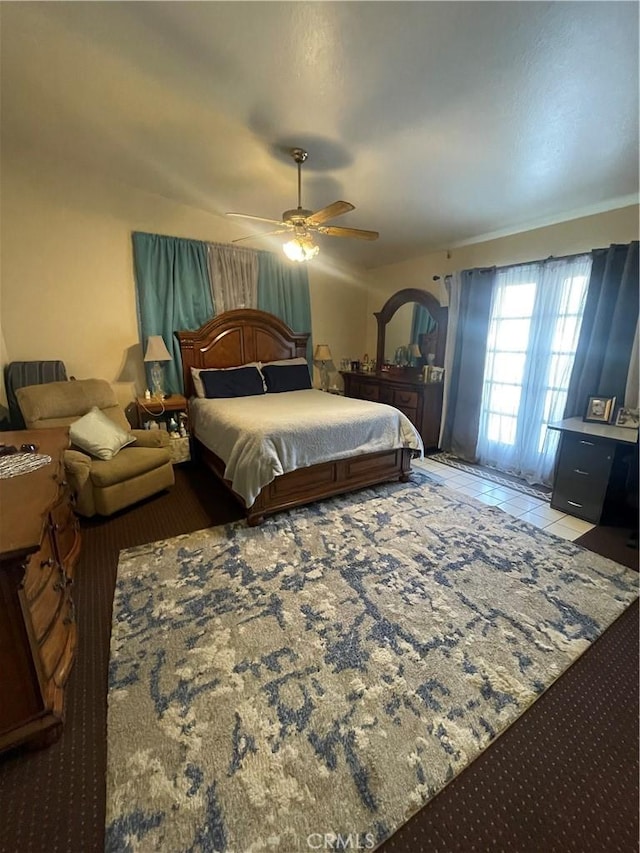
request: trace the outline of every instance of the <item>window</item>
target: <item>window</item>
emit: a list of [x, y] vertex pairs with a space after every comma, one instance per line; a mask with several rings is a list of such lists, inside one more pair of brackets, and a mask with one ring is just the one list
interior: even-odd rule
[[547, 424], [562, 419], [579, 333], [591, 264], [590, 255], [569, 259], [559, 259], [498, 270], [493, 298], [485, 367], [478, 448], [479, 462], [523, 476], [531, 482], [550, 483], [557, 444], [557, 433], [547, 430]]

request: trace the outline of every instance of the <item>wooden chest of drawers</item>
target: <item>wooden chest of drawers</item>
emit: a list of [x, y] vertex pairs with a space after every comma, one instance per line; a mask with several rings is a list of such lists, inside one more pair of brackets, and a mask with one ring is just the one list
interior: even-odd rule
[[0, 480], [0, 751], [28, 741], [41, 745], [51, 742], [61, 731], [64, 707], [64, 689], [74, 658], [77, 638], [72, 592], [73, 572], [80, 550], [80, 535], [68, 487], [64, 479], [63, 452], [68, 445], [68, 429], [50, 429], [2, 434], [2, 442], [9, 444], [36, 443], [40, 453], [51, 456], [52, 462], [36, 471]]
[[403, 412], [416, 427], [422, 438], [425, 449], [435, 449], [438, 445], [442, 407], [443, 383], [424, 383], [417, 380], [414, 376], [381, 372], [375, 373], [363, 373], [342, 371], [346, 396], [389, 404]]

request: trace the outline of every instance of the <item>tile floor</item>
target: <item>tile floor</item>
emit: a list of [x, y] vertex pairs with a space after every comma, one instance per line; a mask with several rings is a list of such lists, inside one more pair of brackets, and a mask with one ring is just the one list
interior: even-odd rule
[[550, 508], [548, 502], [528, 496], [507, 487], [499, 486], [492, 482], [463, 472], [439, 462], [430, 460], [427, 456], [424, 460], [414, 460], [412, 464], [416, 464], [446, 486], [467, 495], [488, 505], [496, 506], [514, 516], [522, 519], [560, 537], [573, 541], [595, 526], [591, 523]]

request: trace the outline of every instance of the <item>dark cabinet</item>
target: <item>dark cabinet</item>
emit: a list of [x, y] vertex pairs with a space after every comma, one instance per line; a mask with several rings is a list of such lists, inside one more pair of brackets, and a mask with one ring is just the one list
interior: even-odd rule
[[637, 431], [625, 430], [608, 425], [593, 425], [583, 422], [578, 418], [572, 418], [549, 427], [561, 430], [551, 502], [553, 508], [596, 524], [600, 522], [606, 503], [619, 486], [618, 480], [625, 478], [627, 464], [621, 465], [631, 453], [631, 449], [637, 442]]
[[403, 412], [416, 427], [422, 438], [425, 449], [437, 449], [438, 444], [442, 411], [443, 383], [423, 383], [415, 373], [409, 374], [382, 371], [375, 373], [343, 372], [345, 396], [389, 404]]

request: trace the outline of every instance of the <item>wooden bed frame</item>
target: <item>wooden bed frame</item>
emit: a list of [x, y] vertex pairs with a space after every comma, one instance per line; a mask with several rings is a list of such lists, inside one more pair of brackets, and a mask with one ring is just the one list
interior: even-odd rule
[[[248, 508], [243, 499], [231, 489], [231, 483], [224, 478], [225, 463], [194, 437], [193, 448], [196, 454], [228, 488], [244, 509], [249, 525], [261, 524], [266, 515], [360, 488], [397, 479], [407, 481], [411, 467], [411, 459], [415, 452], [410, 447], [365, 454], [314, 465], [283, 474], [264, 487], [252, 505]], [[255, 361], [266, 362], [297, 357], [306, 357], [308, 334], [296, 334], [282, 321], [274, 315], [254, 309], [238, 309], [219, 314], [196, 331], [180, 331], [175, 333], [181, 347], [185, 396], [189, 399], [195, 394], [191, 368], [229, 368]]]

